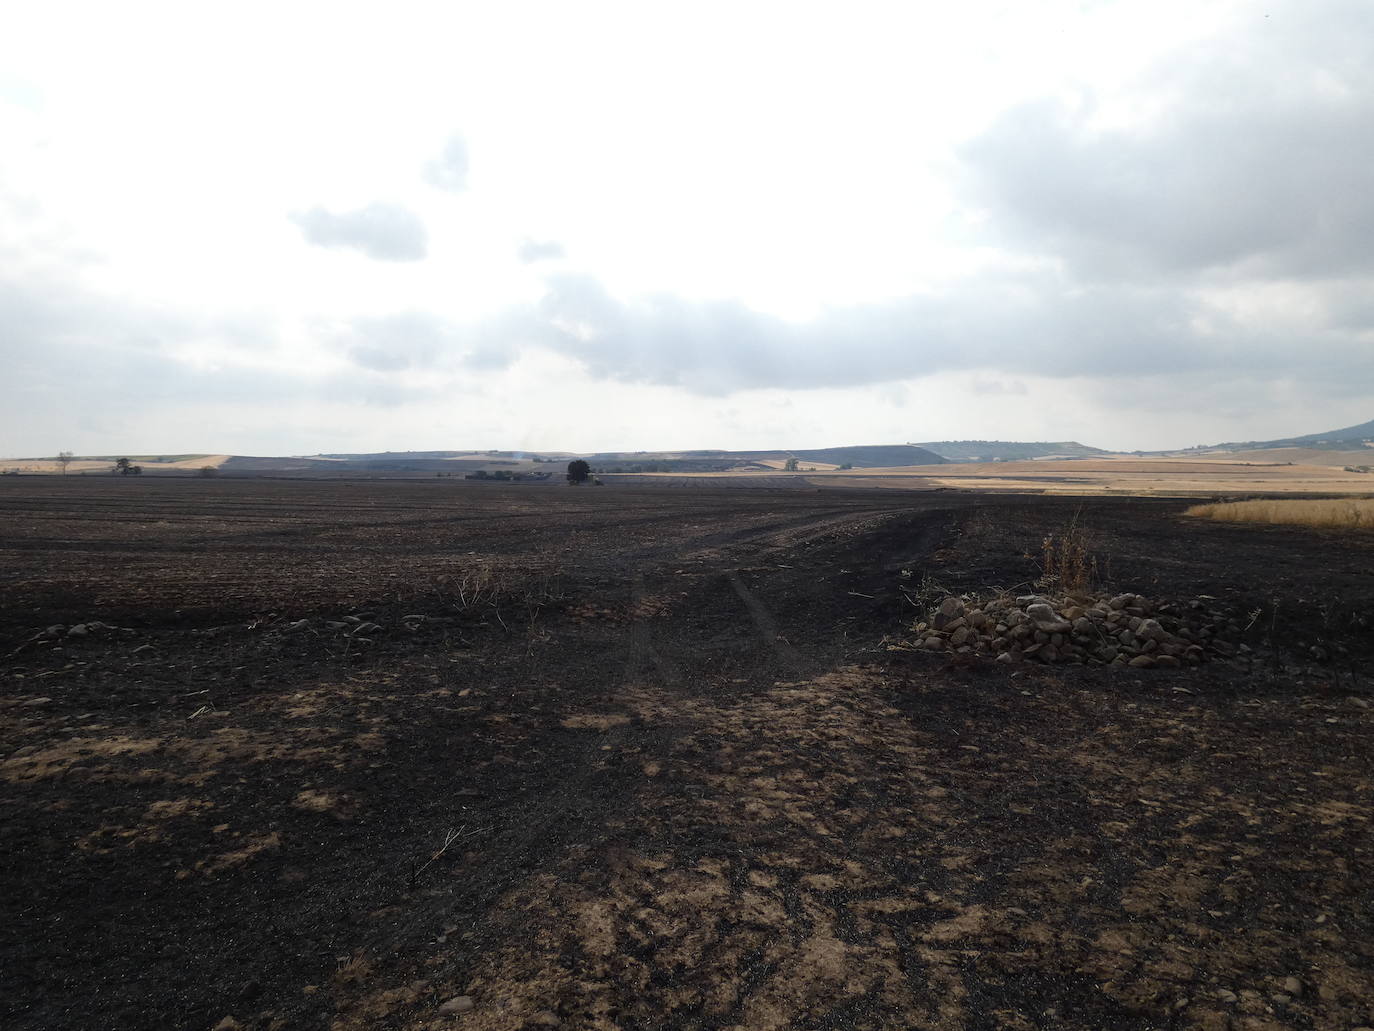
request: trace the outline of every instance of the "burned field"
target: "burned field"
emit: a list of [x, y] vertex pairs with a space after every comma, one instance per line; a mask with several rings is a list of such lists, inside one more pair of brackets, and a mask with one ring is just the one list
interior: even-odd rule
[[[9, 1028], [1353, 1028], [1374, 1024], [1374, 851], [1369, 735], [1374, 717], [1374, 539], [1364, 535], [1186, 521], [1176, 503], [850, 491], [494, 487], [451, 484], [17, 479], [0, 484], [0, 871], [0, 1025]], [[907, 647], [921, 605], [934, 596], [1033, 591], [1042, 539], [1075, 519], [1090, 532], [1101, 585], [1180, 605], [1203, 597], [1246, 651], [1183, 669], [1143, 669], [1015, 662]]]

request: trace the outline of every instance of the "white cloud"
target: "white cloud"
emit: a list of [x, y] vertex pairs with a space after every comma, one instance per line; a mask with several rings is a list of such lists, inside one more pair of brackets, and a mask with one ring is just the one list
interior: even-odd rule
[[448, 140], [439, 156], [428, 163], [425, 172], [425, 179], [432, 185], [440, 189], [456, 193], [462, 192], [468, 188], [469, 160], [467, 144], [461, 136], [453, 136]]
[[359, 209], [335, 214], [319, 206], [290, 215], [307, 242], [323, 247], [353, 249], [377, 261], [418, 261], [426, 258], [428, 235], [423, 222], [410, 210], [400, 205], [374, 203]]

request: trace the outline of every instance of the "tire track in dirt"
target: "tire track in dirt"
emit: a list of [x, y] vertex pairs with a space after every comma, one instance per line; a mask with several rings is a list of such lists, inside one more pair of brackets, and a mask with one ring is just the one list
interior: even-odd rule
[[788, 669], [795, 670], [801, 667], [801, 659], [795, 648], [783, 637], [774, 618], [766, 606], [743, 583], [737, 570], [730, 570], [726, 576], [733, 590], [743, 604], [755, 626], [762, 641], [776, 653], [777, 657]]
[[630, 621], [627, 652], [623, 679], [626, 686], [637, 685], [645, 669], [651, 667], [669, 689], [678, 689], [684, 685], [681, 670], [654, 645], [650, 631], [649, 614], [645, 609], [652, 609], [655, 600], [648, 594], [644, 573], [637, 570], [632, 579], [629, 592], [630, 602]]

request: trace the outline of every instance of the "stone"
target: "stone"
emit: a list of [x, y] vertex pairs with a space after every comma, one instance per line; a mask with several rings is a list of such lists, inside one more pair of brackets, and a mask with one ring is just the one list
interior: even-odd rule
[[1131, 667], [1144, 669], [1153, 668], [1156, 664], [1156, 660], [1152, 657], [1148, 655], [1139, 655], [1128, 661]]
[[1178, 657], [1166, 654], [1157, 654], [1153, 656], [1155, 662], [1155, 666], [1161, 668], [1181, 668], [1182, 662]]
[[240, 1031], [242, 1025], [231, 1015], [227, 1015], [215, 1025], [212, 1031]]
[[957, 648], [966, 645], [974, 634], [968, 627], [960, 627], [954, 631], [950, 638], [950, 644]]
[[1169, 636], [1160, 623], [1156, 619], [1141, 619], [1137, 625], [1132, 627], [1137, 636], [1156, 641], [1163, 641]]
[[1109, 607], [1114, 610], [1120, 610], [1125, 608], [1134, 600], [1134, 596], [1129, 594], [1122, 594], [1111, 599], [1108, 603]]
[[942, 638], [936, 637], [930, 637], [925, 640], [925, 646], [928, 650], [939, 651], [945, 649], [945, 642]]
[[1062, 648], [1066, 641], [1066, 639], [1063, 633], [1053, 633], [1050, 637], [1050, 643], [1057, 648]]
[[981, 629], [989, 622], [988, 617], [981, 611], [975, 610], [966, 614], [967, 625], [975, 629]]
[[144, 644], [132, 650], [131, 654], [136, 655], [145, 654], [154, 650], [153, 644]]
[[1003, 651], [996, 657], [995, 661], [999, 663], [1008, 664], [1012, 663], [1014, 661], [1012, 656], [1008, 651]]
[[1094, 625], [1091, 619], [1086, 616], [1080, 616], [1073, 621], [1073, 629], [1076, 634], [1084, 635], [1089, 634], [1094, 630]]
[[475, 1005], [474, 1000], [469, 996], [455, 996], [440, 1005], [439, 1010], [440, 1015], [457, 1015], [471, 1011]]
[[67, 636], [83, 637], [87, 635], [89, 631], [85, 624], [78, 624], [71, 627], [67, 632]]
[[1301, 980], [1295, 976], [1290, 976], [1284, 979], [1283, 986], [1284, 992], [1291, 996], [1297, 997], [1303, 995], [1303, 986]]
[[1039, 654], [1043, 661], [1050, 663], [1059, 661], [1060, 655], [1059, 649], [1052, 643], [1043, 646]]
[[1225, 1003], [1236, 1003], [1240, 998], [1232, 991], [1225, 989], [1218, 989], [1215, 994], [1217, 999]]
[[1062, 632], [1071, 629], [1071, 625], [1057, 614], [1051, 605], [1044, 603], [1033, 603], [1026, 608], [1026, 616], [1041, 630], [1049, 632]]

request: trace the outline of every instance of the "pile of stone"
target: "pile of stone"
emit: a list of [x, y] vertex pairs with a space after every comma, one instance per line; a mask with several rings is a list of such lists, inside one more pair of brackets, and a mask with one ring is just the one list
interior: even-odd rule
[[1005, 664], [1023, 661], [1124, 666], [1139, 668], [1174, 668], [1202, 663], [1212, 657], [1231, 657], [1250, 649], [1232, 643], [1240, 633], [1239, 625], [1212, 611], [1199, 599], [1181, 605], [1155, 604], [1138, 594], [1052, 598], [1041, 595], [1003, 596], [981, 602], [953, 596], [944, 598], [926, 620], [915, 623], [916, 647], [927, 651], [988, 655]]

